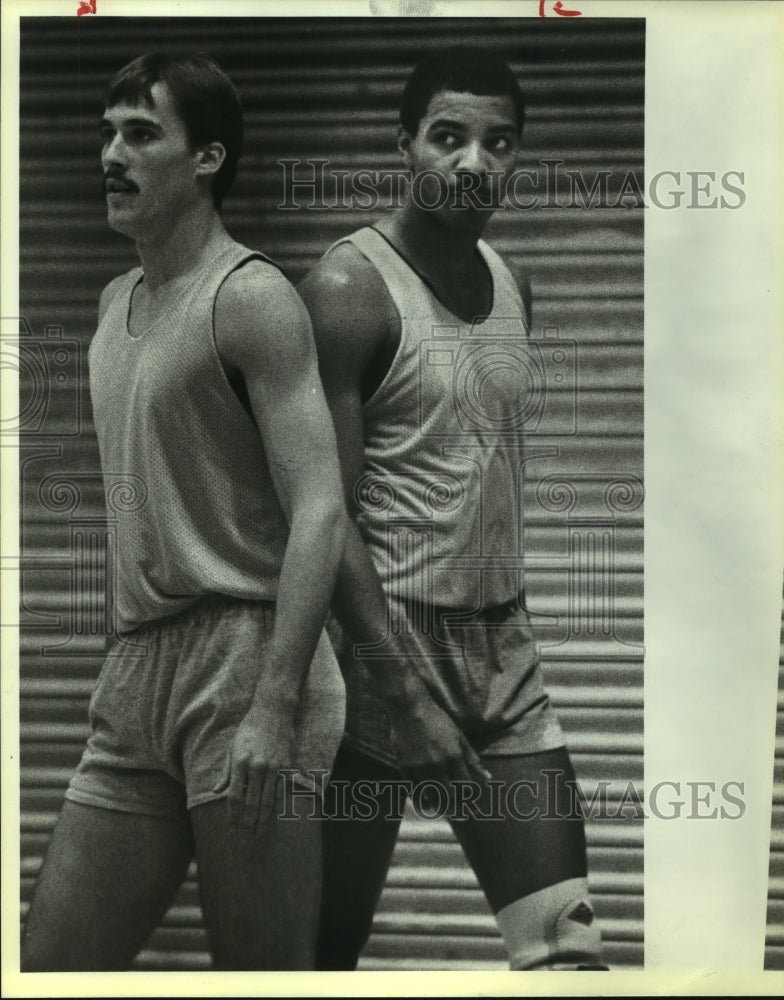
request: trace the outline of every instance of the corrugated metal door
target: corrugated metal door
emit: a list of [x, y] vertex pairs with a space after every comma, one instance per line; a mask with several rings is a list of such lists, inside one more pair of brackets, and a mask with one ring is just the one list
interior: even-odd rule
[[765, 957], [765, 970], [784, 970], [784, 613], [782, 619], [779, 672], [779, 679], [772, 806], [771, 842], [769, 866], [769, 879]]
[[[23, 553], [22, 720], [22, 913], [85, 733], [87, 699], [111, 630], [112, 553], [115, 519], [134, 499], [134, 483], [117, 479], [104, 506], [84, 374], [99, 292], [107, 280], [136, 263], [132, 245], [106, 228], [100, 188], [98, 128], [103, 87], [116, 69], [138, 53], [159, 46], [206, 48], [222, 62], [242, 93], [247, 115], [247, 143], [237, 185], [225, 204], [225, 220], [235, 238], [270, 253], [297, 282], [332, 240], [374, 219], [378, 213], [336, 203], [337, 183], [352, 184], [358, 170], [396, 169], [396, 108], [405, 75], [430, 44], [447, 40], [483, 43], [509, 58], [530, 100], [522, 167], [535, 172], [517, 191], [520, 201], [539, 195], [538, 207], [499, 212], [486, 235], [496, 248], [528, 269], [534, 293], [533, 331], [549, 374], [526, 494], [528, 601], [541, 630], [545, 668], [585, 795], [595, 798], [588, 826], [591, 882], [612, 965], [641, 966], [643, 930], [642, 809], [642, 171], [644, 84], [644, 21], [622, 21], [291, 19], [23, 19], [21, 59], [21, 305]], [[486, 905], [446, 823], [407, 817], [362, 968], [504, 968], [503, 948]], [[137, 962], [139, 968], [202, 968], [208, 963], [192, 872], [175, 905]], [[310, 210], [286, 209], [285, 174], [307, 180], [310, 158], [329, 161], [312, 186], [295, 188], [295, 201], [315, 199]]]

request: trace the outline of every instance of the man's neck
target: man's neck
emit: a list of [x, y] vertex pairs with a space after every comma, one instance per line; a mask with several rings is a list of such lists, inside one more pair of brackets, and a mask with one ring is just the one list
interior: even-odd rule
[[426, 273], [436, 273], [443, 271], [454, 275], [455, 269], [470, 269], [477, 259], [477, 244], [485, 224], [471, 229], [461, 229], [444, 226], [432, 213], [419, 209], [410, 200], [381, 227], [403, 252]]
[[211, 204], [180, 217], [173, 226], [148, 238], [137, 239], [136, 247], [143, 270], [147, 287], [151, 291], [191, 272], [207, 257], [213, 255], [216, 247], [229, 238], [220, 216]]

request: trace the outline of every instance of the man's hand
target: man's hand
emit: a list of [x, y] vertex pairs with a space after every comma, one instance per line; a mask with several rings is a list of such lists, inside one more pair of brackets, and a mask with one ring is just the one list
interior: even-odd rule
[[238, 727], [222, 781], [213, 791], [222, 791], [228, 788], [228, 826], [254, 835], [260, 832], [260, 825], [272, 818], [276, 804], [279, 800], [281, 769], [295, 767], [292, 741], [294, 712], [297, 701], [268, 700], [261, 706], [253, 704]]
[[407, 701], [397, 701], [390, 705], [392, 740], [401, 771], [414, 781], [430, 780], [440, 782], [446, 789], [453, 780], [473, 780], [489, 777], [478, 756], [453, 720], [433, 699], [425, 685], [419, 679], [409, 680]]

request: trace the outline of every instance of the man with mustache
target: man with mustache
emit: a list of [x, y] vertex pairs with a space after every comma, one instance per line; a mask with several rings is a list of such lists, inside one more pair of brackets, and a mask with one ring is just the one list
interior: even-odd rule
[[101, 295], [98, 329], [90, 348], [90, 384], [102, 466], [107, 473], [133, 475], [147, 491], [144, 503], [119, 517], [116, 577], [119, 642], [109, 651], [90, 704], [91, 735], [56, 826], [28, 917], [21, 965], [25, 971], [121, 970], [128, 967], [170, 905], [194, 855], [198, 863], [200, 895], [214, 963], [220, 969], [305, 969], [313, 967], [320, 881], [320, 825], [280, 819], [283, 772], [330, 768], [344, 727], [344, 687], [333, 651], [322, 627], [341, 553], [346, 521], [334, 432], [321, 387], [309, 318], [296, 292], [272, 261], [232, 240], [221, 222], [220, 205], [234, 178], [244, 127], [236, 89], [211, 57], [149, 54], [123, 67], [109, 86], [101, 132], [108, 224], [135, 241], [141, 266], [112, 281]]
[[[446, 49], [423, 60], [410, 77], [402, 99], [398, 145], [412, 180], [402, 209], [334, 244], [299, 288], [313, 321], [324, 387], [336, 425], [347, 497], [354, 513], [333, 607], [345, 630], [336, 640], [347, 686], [347, 731], [333, 774], [324, 830], [325, 882], [318, 959], [320, 969], [353, 969], [368, 937], [398, 832], [401, 814], [390, 806], [398, 779], [439, 778], [451, 824], [493, 909], [514, 969], [601, 969], [601, 940], [588, 894], [583, 823], [569, 790], [574, 774], [561, 732], [543, 687], [536, 645], [524, 604], [520, 534], [525, 398], [527, 311], [519, 284], [495, 252], [480, 238], [517, 159], [523, 122], [523, 97], [509, 66], [490, 53], [476, 49]], [[352, 809], [367, 804], [369, 787], [377, 792], [376, 809]]]

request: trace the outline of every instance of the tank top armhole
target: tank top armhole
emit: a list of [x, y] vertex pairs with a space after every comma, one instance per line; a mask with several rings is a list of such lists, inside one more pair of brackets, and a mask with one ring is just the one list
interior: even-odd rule
[[245, 398], [240, 394], [232, 383], [217, 346], [215, 327], [215, 312], [218, 296], [223, 286], [230, 276], [249, 262], [257, 260], [270, 265], [279, 271], [283, 277], [287, 278], [286, 273], [281, 266], [262, 252], [247, 249], [245, 254], [224, 271], [214, 291], [210, 313], [210, 342], [213, 354], [221, 374], [223, 383], [239, 406], [244, 416], [256, 426], [256, 421], [251, 408], [249, 396], [245, 389]]
[[248, 250], [245, 255], [231, 265], [222, 275], [215, 289], [212, 304], [211, 327], [213, 343], [215, 344], [215, 308], [218, 296], [223, 286], [230, 276], [247, 264], [255, 260], [257, 260], [270, 265], [279, 271], [282, 276], [288, 280], [286, 273], [280, 265], [260, 251], [256, 251]]
[[[484, 241], [480, 239], [479, 244], [480, 251], [492, 273], [495, 288], [497, 293], [503, 290], [504, 295], [510, 293], [523, 318], [526, 334], [530, 336], [530, 317], [524, 303], [521, 291], [515, 278], [510, 268], [496, 251]], [[498, 310], [500, 303], [496, 300], [493, 304], [493, 314]]]
[[96, 322], [95, 331], [88, 346], [87, 356], [89, 361], [94, 343], [102, 327], [111, 322], [115, 313], [119, 310], [123, 329], [127, 331], [129, 327], [130, 310], [133, 294], [143, 275], [143, 270], [140, 266], [136, 266], [115, 279], [117, 283], [117, 287], [100, 321]]
[[[405, 333], [405, 325], [401, 311], [400, 306], [382, 272], [379, 260], [375, 259], [372, 251], [367, 247], [364, 234], [373, 232], [372, 227], [365, 227], [334, 242], [325, 252], [324, 257], [340, 245], [349, 244], [374, 268], [385, 290], [389, 301], [398, 321], [400, 333], [394, 353], [390, 359], [382, 378], [368, 397], [362, 400], [362, 410], [369, 408], [376, 404], [390, 380], [394, 369], [402, 351]], [[369, 238], [374, 239], [374, 235]]]

